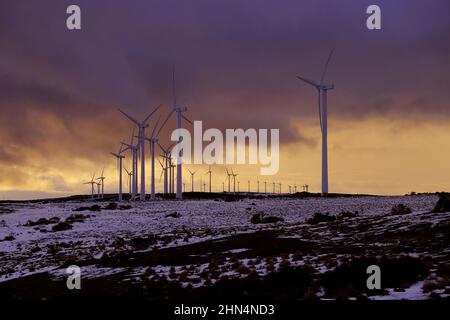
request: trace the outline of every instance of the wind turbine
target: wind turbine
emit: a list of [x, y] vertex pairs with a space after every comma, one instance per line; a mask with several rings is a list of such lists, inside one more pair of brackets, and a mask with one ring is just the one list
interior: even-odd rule
[[267, 181], [264, 181], [264, 191], [265, 189], [264, 193], [267, 193]]
[[239, 180], [237, 181], [238, 187], [238, 194], [240, 191], [240, 181]]
[[140, 122], [120, 109], [118, 109], [119, 111], [138, 126], [139, 130], [139, 145], [141, 153], [141, 171], [140, 200], [143, 201], [145, 200], [145, 130], [148, 126], [148, 121], [151, 116], [158, 110], [160, 106], [158, 106], [141, 122]]
[[97, 199], [100, 199], [100, 191], [101, 183], [97, 182], [93, 182], [97, 185]]
[[130, 197], [131, 197], [132, 191], [131, 186], [132, 186], [131, 182], [132, 184], [132, 177], [133, 173], [132, 171], [128, 171], [125, 167], [125, 170], [128, 176], [129, 192]]
[[209, 166], [209, 170], [205, 173], [208, 174], [209, 174], [209, 193], [211, 193], [211, 179], [212, 181], [211, 174], [212, 176], [211, 166]]
[[196, 171], [193, 172], [188, 169], [188, 170], [191, 175], [191, 192], [194, 192], [194, 173], [195, 175]]
[[291, 185], [288, 186], [289, 190], [289, 194], [291, 194]]
[[259, 184], [260, 186], [260, 182], [258, 179], [257, 181], [257, 190], [258, 194], [260, 191]]
[[236, 190], [236, 177], [239, 175], [237, 174], [236, 174], [232, 171], [234, 170], [231, 170], [233, 178], [233, 191], [235, 194]]
[[334, 47], [330, 53], [326, 62], [320, 78], [320, 81], [318, 82], [311, 80], [298, 76], [296, 77], [299, 79], [316, 88], [318, 93], [318, 104], [320, 124], [322, 136], [322, 194], [328, 193], [328, 166], [327, 143], [327, 91], [334, 89], [334, 84], [325, 84], [324, 81], [325, 75], [331, 58], [334, 51]]
[[250, 180], [248, 180], [248, 193], [250, 193]]
[[122, 152], [124, 152], [120, 149], [118, 153], [115, 153], [111, 152], [112, 155], [116, 157], [119, 163], [119, 191], [118, 200], [120, 203], [123, 199], [122, 198], [122, 161], [125, 156], [121, 155]]
[[132, 195], [131, 200], [135, 200], [136, 195], [137, 191], [137, 161], [138, 145], [129, 144], [124, 142], [122, 142], [122, 144], [127, 147], [122, 151], [131, 150], [132, 154], [132, 172], [133, 176], [132, 191]]
[[97, 178], [97, 179], [101, 181], [101, 197], [103, 200], [104, 196], [104, 181], [106, 177], [103, 176], [104, 171], [104, 167], [102, 170], [101, 176]]
[[279, 184], [279, 190], [280, 190], [279, 192], [281, 195], [282, 191], [281, 185], [283, 184], [279, 183], [277, 183]]
[[[167, 149], [163, 148], [161, 144], [157, 141], [156, 141], [163, 153], [162, 157], [163, 157], [165, 165], [164, 176], [164, 193], [168, 193], [168, 186], [170, 187], [169, 192], [170, 193], [172, 192], [172, 188], [169, 186], [169, 182], [171, 185], [172, 179], [172, 171], [171, 150], [173, 147], [177, 142], [175, 142], [169, 147]], [[164, 126], [165, 122], [164, 124], [161, 126]], [[168, 178], [168, 174], [170, 175]], [[156, 135], [159, 135], [159, 131], [158, 134]]]
[[152, 131], [150, 138], [149, 137], [145, 137], [145, 139], [149, 141], [150, 146], [151, 158], [151, 200], [155, 200], [155, 143], [159, 142], [157, 137], [159, 133], [155, 135], [155, 131], [158, 125], [160, 118], [161, 117], [159, 117]]
[[83, 183], [86, 184], [91, 184], [91, 199], [94, 200], [94, 185], [96, 182], [94, 181], [95, 173], [94, 171], [94, 175], [93, 173], [91, 180], [88, 182]]
[[228, 192], [230, 192], [230, 178], [232, 175], [232, 173], [231, 175], [226, 167], [227, 176], [228, 180]]
[[273, 193], [275, 193], [275, 182], [273, 182]]
[[126, 148], [122, 149], [121, 152], [124, 152], [128, 150], [132, 153], [132, 170], [131, 168], [132, 176], [132, 193], [130, 199], [134, 201], [136, 196], [137, 188], [137, 160], [138, 144], [136, 145], [133, 144], [134, 138], [135, 127], [133, 127], [132, 134], [131, 133], [130, 143], [128, 144], [122, 141], [122, 146], [126, 146]]
[[[182, 106], [178, 106], [176, 101], [175, 82], [175, 67], [173, 64], [172, 77], [172, 82], [173, 104], [173, 108], [164, 121], [163, 125], [168, 121], [171, 115], [175, 112], [177, 113], [177, 125], [178, 129], [182, 129], [182, 119], [183, 119], [192, 125], [193, 123], [182, 114], [187, 112], [187, 107]], [[182, 163], [181, 158], [182, 154], [180, 154], [177, 160], [176, 169], [177, 167], [177, 177], [176, 198], [178, 199], [182, 199]], [[180, 136], [177, 142], [181, 142], [182, 138]]]

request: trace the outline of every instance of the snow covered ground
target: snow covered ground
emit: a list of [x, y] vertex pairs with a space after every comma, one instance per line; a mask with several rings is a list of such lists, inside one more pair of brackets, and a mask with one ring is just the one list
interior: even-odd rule
[[[425, 263], [434, 267], [423, 277], [404, 288], [389, 288], [380, 295], [370, 296], [374, 299], [426, 299], [433, 293], [441, 297], [449, 297], [450, 283], [445, 282], [447, 267], [450, 271], [450, 251], [445, 234], [450, 222], [450, 213], [430, 214], [438, 198], [434, 195], [389, 197], [286, 198], [248, 199], [227, 202], [221, 199], [176, 201], [164, 200], [130, 203], [131, 207], [106, 209], [108, 202], [89, 202], [79, 201], [56, 203], [0, 203], [0, 287], [9, 285], [13, 280], [25, 283], [30, 276], [46, 274], [56, 283], [65, 277], [65, 266], [72, 264], [81, 265], [85, 279], [112, 278], [124, 284], [139, 285], [143, 281], [168, 280], [178, 284], [184, 288], [199, 288], [213, 285], [222, 279], [254, 277], [265, 277], [284, 268], [312, 267], [317, 274], [327, 274], [356, 257], [380, 257], [386, 254], [391, 258], [407, 256], [413, 259], [432, 258]], [[344, 217], [332, 222], [314, 223], [310, 220], [316, 212], [329, 213], [334, 218], [344, 211], [358, 213], [352, 218]], [[284, 219], [275, 223], [251, 223], [252, 217], [255, 213]], [[400, 202], [413, 210], [411, 214], [391, 215], [391, 208]], [[316, 292], [317, 296], [333, 297], [332, 290], [317, 285], [307, 289]], [[434, 290], [421, 290], [425, 282], [439, 282]], [[81, 207], [89, 207], [100, 205], [101, 211], [74, 211]], [[262, 248], [260, 243], [266, 239], [274, 248]]]

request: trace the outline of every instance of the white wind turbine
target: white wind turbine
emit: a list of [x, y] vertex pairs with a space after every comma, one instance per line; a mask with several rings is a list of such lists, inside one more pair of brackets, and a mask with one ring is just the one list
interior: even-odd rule
[[119, 163], [119, 191], [118, 200], [119, 202], [122, 201], [122, 162], [124, 157], [125, 159], [125, 156], [121, 155], [122, 151], [121, 148], [118, 153], [115, 153], [111, 152], [112, 155], [116, 157]]
[[125, 151], [129, 149], [132, 153], [132, 171], [131, 169], [132, 175], [132, 193], [131, 200], [135, 200], [136, 195], [137, 191], [137, 162], [138, 144], [136, 145], [130, 144], [123, 142], [122, 143], [126, 148], [122, 150]]
[[125, 170], [128, 176], [129, 192], [130, 198], [132, 194], [132, 179], [133, 173], [132, 171], [128, 171], [125, 167]]
[[[172, 193], [173, 189], [172, 187], [173, 183], [173, 179], [172, 174], [173, 172], [172, 167], [173, 169], [172, 163], [171, 150], [176, 143], [178, 143], [179, 142], [175, 142], [170, 146], [166, 149], [158, 142], [160, 141], [156, 141], [163, 153], [161, 156], [163, 157], [165, 165], [164, 176], [164, 193], [168, 193], [168, 187], [170, 187], [169, 189], [169, 193]], [[158, 132], [157, 136], [160, 133]], [[169, 173], [169, 178], [168, 176]]]
[[188, 169], [188, 171], [191, 175], [191, 192], [194, 192], [194, 176], [196, 172], [196, 171], [193, 172]]
[[101, 187], [101, 183], [99, 182], [95, 182], [95, 183], [97, 186], [97, 199], [100, 199], [101, 198], [100, 189]]
[[230, 177], [234, 174], [229, 173], [228, 169], [226, 168], [227, 175], [228, 181], [228, 192], [230, 192]]
[[100, 180], [101, 186], [101, 199], [105, 198], [104, 197], [104, 180], [107, 178], [103, 176], [104, 172], [104, 167], [102, 170], [101, 176], [96, 179]]
[[297, 75], [297, 78], [309, 84], [317, 89], [318, 93], [318, 103], [320, 124], [322, 136], [322, 194], [328, 193], [328, 166], [327, 143], [327, 91], [334, 89], [334, 84], [326, 84], [323, 82], [325, 77], [326, 72], [331, 58], [334, 51], [334, 47], [330, 53], [326, 62], [320, 78], [320, 81], [318, 82], [301, 77]]
[[155, 135], [155, 131], [158, 125], [160, 118], [161, 117], [159, 117], [152, 131], [150, 138], [149, 137], [145, 137], [145, 139], [149, 141], [150, 146], [151, 158], [151, 200], [155, 200], [155, 143], [159, 142], [157, 137], [159, 133]]
[[83, 183], [86, 184], [91, 184], [91, 198], [93, 201], [94, 197], [94, 184], [96, 184], [95, 180], [94, 182], [95, 173], [94, 171], [94, 175], [93, 173], [91, 180], [88, 182]]
[[212, 175], [211, 166], [209, 166], [209, 170], [205, 173], [208, 174], [209, 174], [209, 193], [211, 193], [211, 187]]
[[140, 200], [143, 201], [145, 200], [145, 130], [148, 126], [148, 121], [151, 116], [158, 110], [160, 106], [158, 106], [141, 122], [138, 121], [133, 117], [129, 115], [120, 109], [118, 109], [119, 111], [138, 126], [139, 130], [139, 145], [141, 152], [141, 175], [140, 196]]
[[[182, 114], [187, 112], [187, 107], [177, 106], [175, 90], [175, 66], [173, 66], [172, 78], [173, 104], [173, 108], [167, 117], [163, 124], [163, 125], [167, 122], [171, 115], [175, 112], [177, 113], [177, 125], [178, 129], [182, 129], [182, 119], [183, 119], [192, 125], [193, 123]], [[177, 176], [176, 197], [178, 199], [182, 199], [182, 162], [179, 156], [176, 164], [177, 172]], [[177, 142], [181, 142], [181, 138], [180, 136]], [[182, 154], [179, 155], [182, 156]]]
[[233, 178], [233, 191], [235, 194], [236, 190], [236, 177], [239, 175], [237, 174], [236, 174], [232, 171], [234, 170], [231, 170]]

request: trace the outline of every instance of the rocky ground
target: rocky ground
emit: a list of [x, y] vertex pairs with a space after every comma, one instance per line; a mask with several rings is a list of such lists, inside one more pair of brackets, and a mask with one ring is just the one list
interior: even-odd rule
[[[205, 300], [209, 301], [228, 298], [285, 300], [296, 299], [448, 299], [450, 292], [450, 211], [444, 202], [434, 210], [439, 199], [438, 195], [415, 195], [398, 197], [342, 196], [325, 198], [304, 194], [286, 197], [242, 196], [209, 196], [210, 199], [168, 200], [140, 203], [71, 200], [54, 202], [0, 202], [0, 299], [102, 298], [123, 298]], [[68, 290], [66, 286], [66, 268], [70, 265], [80, 266], [82, 271], [82, 290]], [[366, 286], [366, 268], [374, 263], [381, 268], [382, 290], [368, 290]]]

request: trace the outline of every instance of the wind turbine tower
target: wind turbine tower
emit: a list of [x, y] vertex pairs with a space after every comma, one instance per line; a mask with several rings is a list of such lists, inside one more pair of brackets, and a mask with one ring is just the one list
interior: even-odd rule
[[209, 165], [209, 170], [205, 173], [209, 174], [209, 193], [211, 193], [211, 188], [212, 176], [211, 178], [212, 174], [211, 168]]
[[320, 124], [322, 136], [322, 194], [328, 193], [328, 165], [327, 142], [327, 94], [328, 90], [334, 89], [334, 84], [325, 84], [324, 81], [325, 75], [330, 61], [334, 51], [334, 47], [330, 53], [326, 62], [320, 78], [320, 81], [318, 82], [311, 80], [298, 76], [296, 77], [299, 79], [316, 88], [318, 93], [318, 103]]
[[120, 203], [123, 199], [122, 198], [122, 162], [124, 157], [125, 159], [125, 156], [121, 155], [122, 151], [120, 149], [118, 153], [115, 153], [111, 152], [112, 155], [116, 157], [119, 163], [119, 191], [118, 200]]
[[188, 169], [188, 170], [191, 175], [191, 192], [194, 192], [194, 176], [196, 172], [196, 171], [193, 172]]

